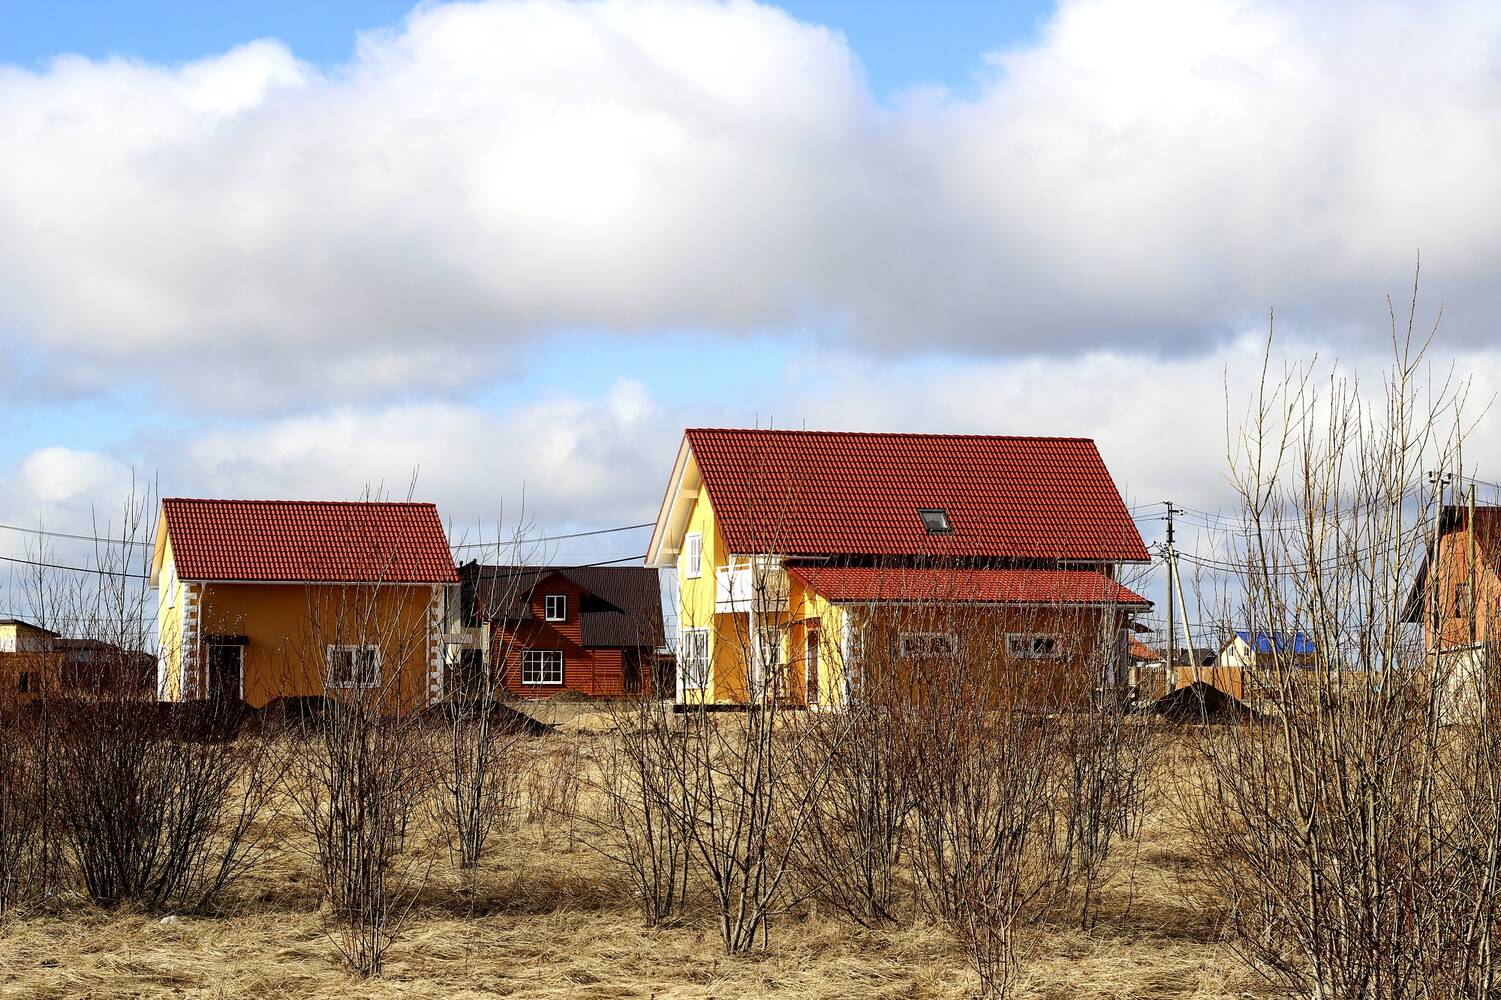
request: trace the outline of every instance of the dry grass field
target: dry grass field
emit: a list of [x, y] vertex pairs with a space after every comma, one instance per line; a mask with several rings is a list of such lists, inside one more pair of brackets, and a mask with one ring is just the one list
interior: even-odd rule
[[[563, 820], [527, 821], [523, 807], [469, 885], [457, 878], [440, 849], [433, 854], [430, 877], [380, 980], [351, 979], [322, 927], [310, 862], [288, 820], [275, 833], [270, 854], [229, 892], [224, 915], [155, 915], [102, 911], [79, 899], [52, 911], [11, 917], [0, 929], [0, 997], [403, 997], [969, 997], [977, 982], [962, 953], [942, 927], [914, 918], [883, 931], [869, 931], [805, 905], [776, 922], [768, 952], [726, 958], [708, 905], [698, 905], [679, 927], [647, 930], [633, 907], [625, 875], [578, 836], [570, 850]], [[1106, 918], [1090, 934], [1058, 926], [1033, 938], [1015, 996], [1025, 998], [1211, 998], [1263, 996], [1266, 992], [1217, 935], [1215, 906], [1193, 894], [1192, 856], [1177, 833], [1171, 796], [1159, 795], [1131, 869], [1107, 889]]]

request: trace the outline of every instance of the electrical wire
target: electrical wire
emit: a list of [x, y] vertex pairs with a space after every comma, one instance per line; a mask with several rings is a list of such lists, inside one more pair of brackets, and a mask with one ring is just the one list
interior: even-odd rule
[[93, 574], [103, 576], [146, 580], [150, 578], [147, 575], [123, 571], [74, 566], [0, 555], [0, 561], [29, 566]]
[[144, 548], [152, 547], [153, 543], [136, 540], [107, 538], [98, 536], [77, 534], [3, 524], [0, 524], [0, 530], [5, 530], [38, 536], [62, 538], [111, 545], [132, 546]]
[[487, 542], [467, 543], [449, 546], [452, 550], [457, 551], [479, 548], [497, 548], [602, 535], [640, 529], [655, 526], [655, 521], [618, 527], [554, 535]]

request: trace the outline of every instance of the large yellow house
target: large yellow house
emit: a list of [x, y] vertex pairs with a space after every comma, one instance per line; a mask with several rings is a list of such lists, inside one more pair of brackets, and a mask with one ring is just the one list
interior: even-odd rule
[[1151, 606], [1117, 579], [1122, 565], [1149, 562], [1149, 555], [1092, 441], [1074, 438], [844, 433], [734, 429], [689, 429], [682, 440], [648, 548], [647, 565], [676, 571], [678, 702], [748, 703], [775, 691], [778, 697], [817, 706], [840, 704], [875, 670], [918, 674], [965, 657], [1053, 689], [1085, 676], [1087, 664], [1125, 665], [1132, 617]]
[[158, 695], [165, 700], [218, 699], [262, 707], [273, 699], [371, 691], [401, 707], [417, 708], [442, 697], [445, 600], [458, 577], [437, 510], [430, 503], [171, 499], [162, 500], [149, 582], [158, 590]]

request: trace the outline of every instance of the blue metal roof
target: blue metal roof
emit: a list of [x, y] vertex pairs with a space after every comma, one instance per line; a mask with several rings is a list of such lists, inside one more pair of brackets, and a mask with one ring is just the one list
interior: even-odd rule
[[1312, 655], [1316, 650], [1314, 642], [1300, 630], [1294, 633], [1257, 631], [1253, 634], [1250, 630], [1237, 630], [1235, 634], [1258, 654], [1275, 652], [1296, 655]]

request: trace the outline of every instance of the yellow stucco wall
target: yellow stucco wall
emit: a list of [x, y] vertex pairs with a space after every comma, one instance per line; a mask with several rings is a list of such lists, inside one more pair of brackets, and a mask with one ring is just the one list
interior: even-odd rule
[[217, 636], [244, 636], [242, 679], [244, 701], [257, 708], [276, 698], [325, 694], [326, 649], [331, 645], [377, 645], [381, 651], [381, 689], [388, 699], [409, 708], [428, 703], [437, 627], [432, 614], [434, 603], [441, 605], [442, 588], [431, 585], [319, 585], [255, 583], [185, 583], [178, 579], [168, 538], [159, 579], [158, 630], [160, 696], [171, 701], [202, 694], [206, 656], [189, 648]]
[[[708, 629], [710, 671], [705, 689], [686, 688], [682, 695], [685, 702], [743, 703], [749, 699], [747, 664], [752, 658], [751, 618], [744, 612], [716, 613], [716, 571], [729, 567], [732, 555], [746, 556], [750, 553], [730, 553], [718, 528], [708, 489], [701, 484], [687, 520], [684, 547], [677, 560], [679, 627]], [[789, 579], [787, 608], [777, 615], [757, 614], [754, 619], [761, 625], [782, 628], [782, 688], [792, 700], [801, 701], [806, 691], [805, 660], [810, 619], [818, 619], [820, 658], [819, 703], [836, 704], [843, 690], [841, 643], [843, 613], [794, 579]], [[703, 539], [701, 576], [694, 578], [687, 576], [686, 536], [697, 533]]]

